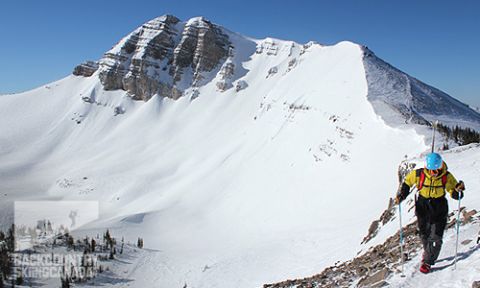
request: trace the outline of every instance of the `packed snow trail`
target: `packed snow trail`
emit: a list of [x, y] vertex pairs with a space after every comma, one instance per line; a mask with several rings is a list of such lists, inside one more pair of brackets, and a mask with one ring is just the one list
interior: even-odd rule
[[[421, 257], [421, 253], [409, 261], [405, 265], [405, 273], [406, 277], [402, 278], [398, 272], [388, 280], [391, 287], [397, 287], [428, 288], [432, 287], [459, 288], [471, 287], [472, 283], [480, 280], [480, 245], [476, 243], [480, 221], [460, 227], [459, 251], [457, 264], [457, 268], [454, 270], [454, 260], [456, 236], [455, 229], [451, 229], [447, 230], [444, 236], [444, 243], [439, 258], [434, 266], [432, 266], [432, 272], [428, 274], [424, 274], [419, 271]], [[468, 243], [463, 241], [472, 240]], [[463, 242], [467, 244], [460, 244]]]

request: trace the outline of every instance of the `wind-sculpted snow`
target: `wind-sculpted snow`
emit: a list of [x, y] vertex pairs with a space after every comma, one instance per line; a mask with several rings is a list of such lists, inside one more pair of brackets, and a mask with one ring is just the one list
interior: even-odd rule
[[[376, 112], [386, 121], [391, 125], [397, 125], [405, 123], [415, 123], [425, 125], [434, 121], [438, 120], [447, 125], [458, 124], [479, 130], [480, 126], [480, 114], [465, 104], [455, 99], [443, 92], [433, 87], [429, 86], [397, 69], [374, 55], [374, 53], [367, 48], [363, 47], [364, 53], [364, 61], [366, 77], [368, 84], [368, 99], [372, 104]], [[395, 115], [389, 115], [393, 109]], [[403, 116], [395, 117], [399, 112]]]

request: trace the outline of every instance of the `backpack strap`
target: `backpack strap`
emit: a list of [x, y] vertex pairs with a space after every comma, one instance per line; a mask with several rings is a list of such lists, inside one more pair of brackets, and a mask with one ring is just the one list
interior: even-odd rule
[[[416, 177], [420, 178], [419, 179], [419, 182], [417, 188], [419, 190], [421, 190], [423, 187], [425, 179], [425, 175], [424, 170], [423, 168], [416, 170]], [[449, 174], [448, 170], [442, 177], [441, 179], [443, 188], [445, 188], [447, 181], [447, 175]]]
[[425, 174], [423, 170], [425, 169], [421, 168], [416, 170], [416, 177], [419, 178], [419, 182], [417, 188], [419, 190], [420, 190], [424, 187], [423, 186], [425, 179]]
[[443, 188], [445, 188], [447, 181], [447, 176], [449, 172], [447, 171], [442, 177], [442, 182]]

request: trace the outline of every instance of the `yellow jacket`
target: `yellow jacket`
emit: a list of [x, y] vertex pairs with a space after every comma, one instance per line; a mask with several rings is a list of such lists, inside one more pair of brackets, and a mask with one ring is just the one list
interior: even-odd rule
[[[425, 175], [423, 186], [419, 191], [419, 194], [425, 198], [437, 198], [444, 197], [445, 193], [445, 190], [449, 192], [451, 197], [453, 191], [455, 191], [455, 187], [458, 182], [452, 174], [448, 172], [447, 167], [444, 161], [441, 173], [435, 177], [430, 175], [427, 169], [423, 168], [423, 172]], [[415, 184], [418, 190], [420, 182], [420, 173], [416, 173], [418, 169], [410, 172], [405, 178], [404, 183], [411, 187]], [[442, 180], [443, 175], [446, 175], [446, 182], [444, 187]]]

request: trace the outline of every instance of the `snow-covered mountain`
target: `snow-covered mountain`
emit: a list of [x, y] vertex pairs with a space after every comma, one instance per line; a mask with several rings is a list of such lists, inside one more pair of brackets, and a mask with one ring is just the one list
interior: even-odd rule
[[[349, 259], [365, 246], [360, 245], [372, 220], [377, 218], [397, 188], [397, 167], [404, 158], [418, 155], [427, 150], [432, 132], [425, 123], [437, 119], [446, 124], [480, 128], [480, 114], [446, 94], [411, 77], [381, 60], [365, 47], [349, 42], [328, 46], [312, 42], [303, 44], [271, 38], [254, 39], [234, 33], [201, 17], [184, 22], [173, 16], [162, 16], [146, 23], [122, 39], [98, 61], [88, 61], [76, 67], [73, 74], [55, 82], [24, 93], [0, 96], [0, 176], [2, 225], [12, 221], [12, 200], [91, 200], [100, 202], [100, 219], [77, 233], [81, 234], [107, 227], [131, 240], [144, 237], [146, 247], [156, 250], [144, 257], [126, 277], [134, 281], [136, 287], [214, 287], [257, 287], [265, 283], [314, 274], [335, 262]], [[473, 183], [475, 175], [469, 174], [462, 178]]]

